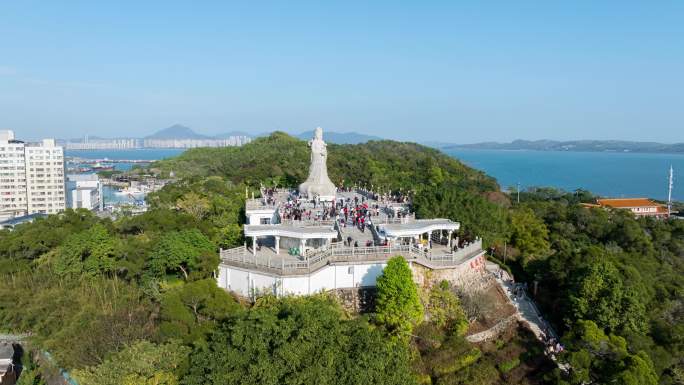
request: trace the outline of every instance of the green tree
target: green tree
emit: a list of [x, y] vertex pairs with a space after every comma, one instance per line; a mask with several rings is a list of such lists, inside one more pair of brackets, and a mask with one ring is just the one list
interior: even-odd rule
[[570, 302], [576, 319], [583, 319], [595, 321], [600, 327], [615, 331], [619, 329], [642, 331], [646, 329], [645, 316], [645, 306], [629, 287], [625, 287], [621, 276], [614, 264], [606, 260], [597, 260], [586, 268], [579, 278], [574, 290], [570, 295]]
[[210, 205], [209, 200], [205, 198], [194, 192], [189, 192], [184, 194], [181, 198], [177, 200], [176, 204], [179, 209], [186, 212], [194, 217], [199, 220], [203, 218], [209, 209]]
[[219, 231], [219, 236], [218, 243], [220, 247], [225, 248], [230, 248], [235, 247], [241, 244], [243, 240], [242, 228], [236, 224], [228, 224]]
[[216, 327], [217, 322], [232, 316], [240, 309], [239, 304], [227, 293], [218, 287], [214, 279], [203, 279], [205, 280], [194, 281], [171, 289], [163, 294], [161, 302], [161, 313], [160, 336], [164, 339], [181, 339], [186, 342], [190, 343], [203, 338]]
[[511, 211], [510, 219], [511, 225], [511, 241], [514, 247], [516, 247], [522, 256], [522, 262], [524, 263], [537, 258], [547, 256], [550, 252], [550, 245], [548, 239], [548, 231], [546, 226], [542, 220], [538, 218], [532, 210], [528, 208], [522, 208]]
[[215, 270], [218, 263], [217, 253], [214, 246], [207, 237], [197, 230], [191, 229], [168, 233], [163, 236], [159, 242], [149, 261], [148, 268], [151, 273], [156, 276], [160, 276], [168, 272], [181, 273], [183, 278], [187, 280], [190, 272], [195, 271], [203, 272], [206, 274]]
[[593, 321], [580, 321], [575, 324], [573, 328], [564, 338], [567, 351], [563, 357], [571, 366], [570, 380], [572, 384], [599, 383], [603, 384], [616, 383], [630, 385], [656, 385], [659, 381], [649, 357], [643, 353], [632, 354], [628, 352], [626, 339], [613, 335], [606, 335]]
[[302, 298], [288, 298], [265, 302], [222, 323], [205, 344], [198, 345], [191, 356], [190, 370], [183, 383], [189, 385], [210, 385], [257, 384], [268, 385], [291, 384], [349, 385], [354, 384], [414, 384], [415, 380], [408, 367], [409, 351], [405, 342], [390, 339], [377, 328], [372, 327], [362, 318], [348, 320], [344, 318], [338, 305], [325, 297], [315, 296]]
[[55, 266], [55, 272], [59, 275], [64, 276], [68, 275], [75, 276], [82, 274], [92, 275], [114, 271], [116, 254], [117, 239], [110, 235], [107, 229], [102, 224], [95, 224], [92, 228], [69, 237], [56, 253]]
[[423, 315], [423, 306], [420, 301], [416, 285], [413, 280], [411, 270], [404, 258], [399, 255], [390, 259], [382, 274], [377, 280], [376, 317], [379, 322], [387, 326], [391, 330], [400, 334], [406, 334], [410, 332], [415, 324], [421, 322]]
[[487, 245], [502, 245], [509, 235], [508, 211], [503, 207], [489, 201], [479, 193], [469, 191], [462, 186], [452, 182], [446, 182], [437, 186], [419, 189], [413, 201], [417, 216], [424, 218], [448, 218], [460, 222], [463, 228], [462, 236], [471, 239], [481, 236]]
[[87, 367], [83, 369], [73, 371], [73, 375], [81, 384], [96, 385], [178, 385], [179, 374], [183, 373], [186, 368], [186, 361], [191, 349], [174, 341], [158, 345], [144, 340], [135, 343], [114, 354], [100, 365]]
[[439, 285], [435, 285], [431, 290], [429, 296], [428, 312], [431, 321], [440, 327], [445, 328], [455, 335], [464, 335], [468, 327], [468, 322], [465, 313], [461, 307], [459, 298], [455, 293], [448, 281], [442, 281]]

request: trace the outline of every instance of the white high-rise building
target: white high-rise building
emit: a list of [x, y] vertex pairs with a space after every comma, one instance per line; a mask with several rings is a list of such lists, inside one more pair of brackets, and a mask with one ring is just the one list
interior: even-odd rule
[[26, 185], [25, 146], [23, 142], [15, 140], [13, 131], [0, 131], [0, 219], [6, 219], [27, 214], [28, 204]]
[[26, 143], [15, 139], [13, 131], [0, 131], [0, 220], [33, 213], [53, 214], [65, 210], [66, 204], [64, 166], [64, 157], [63, 148], [55, 145], [54, 139], [46, 139], [39, 143]]

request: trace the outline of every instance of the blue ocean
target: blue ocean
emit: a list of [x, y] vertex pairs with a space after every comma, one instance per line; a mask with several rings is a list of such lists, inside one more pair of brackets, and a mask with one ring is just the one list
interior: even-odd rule
[[668, 175], [671, 164], [674, 169], [675, 180], [673, 191], [673, 200], [684, 201], [684, 154], [585, 152], [527, 151], [481, 150], [449, 150], [447, 153], [472, 167], [479, 169], [496, 178], [503, 189], [507, 189], [519, 183], [522, 190], [534, 186], [551, 186], [570, 191], [581, 188], [606, 197], [648, 197], [661, 200], [667, 200]]

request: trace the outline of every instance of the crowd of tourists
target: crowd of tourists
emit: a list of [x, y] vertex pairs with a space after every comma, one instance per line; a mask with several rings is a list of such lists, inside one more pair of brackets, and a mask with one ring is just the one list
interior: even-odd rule
[[288, 197], [288, 199], [285, 203], [281, 205], [280, 217], [284, 220], [305, 221], [325, 221], [337, 217], [337, 212], [336, 207], [330, 203], [313, 200], [309, 201], [296, 197]]
[[342, 189], [344, 188], [338, 188], [338, 191], [355, 191], [371, 200], [373, 200], [385, 204], [391, 203], [406, 204], [410, 204], [411, 200], [409, 195], [400, 191], [398, 192], [392, 192], [378, 193], [371, 190], [360, 189], [354, 190], [350, 188]]
[[359, 196], [354, 196], [353, 199], [349, 197], [337, 200], [335, 206], [339, 211], [340, 215], [338, 216], [339, 224], [342, 227], [353, 226], [358, 228], [361, 232], [365, 232], [366, 226], [372, 226], [372, 217], [380, 215], [379, 206], [376, 204], [369, 205], [369, 201], [363, 196], [359, 199]]

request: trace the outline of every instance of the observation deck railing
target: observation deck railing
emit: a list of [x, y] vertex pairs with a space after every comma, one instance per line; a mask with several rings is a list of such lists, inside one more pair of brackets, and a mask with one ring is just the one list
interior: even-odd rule
[[412, 223], [416, 221], [415, 215], [416, 214], [412, 212], [411, 214], [405, 215], [401, 217], [393, 217], [385, 216], [384, 221], [382, 218], [379, 222], [381, 223], [388, 224], [401, 224]]
[[482, 252], [482, 241], [479, 239], [469, 245], [452, 252], [440, 253], [436, 250], [422, 249], [414, 245], [372, 246], [368, 247], [355, 247], [345, 246], [340, 243], [334, 243], [330, 246], [315, 250], [308, 250], [304, 257], [258, 253], [254, 255], [244, 246], [226, 250], [220, 250], [221, 261], [230, 264], [237, 264], [281, 274], [302, 274], [312, 272], [332, 262], [361, 262], [382, 261], [399, 254], [409, 261], [422, 261], [429, 265], [441, 267], [448, 267], [460, 265], [476, 255]]
[[390, 246], [354, 247], [332, 247], [310, 251], [306, 253], [304, 258], [291, 256], [252, 254], [246, 247], [242, 246], [237, 248], [225, 250], [220, 250], [220, 257], [222, 262], [231, 263], [236, 263], [285, 274], [300, 274], [314, 271], [331, 262], [356, 262], [384, 260], [393, 255], [402, 255], [408, 260], [415, 260], [419, 256], [413, 251], [411, 246]]
[[475, 241], [461, 248], [459, 248], [452, 252], [440, 253], [436, 250], [430, 250], [424, 251], [426, 259], [428, 259], [433, 265], [448, 266], [458, 265], [473, 257], [473, 256], [482, 252], [482, 242], [481, 238], [477, 238]]
[[277, 203], [273, 204], [268, 203], [266, 199], [262, 198], [257, 198], [253, 199], [248, 199], [246, 202], [246, 209], [249, 210], [272, 209], [276, 210], [275, 209], [279, 206], [278, 205]]
[[336, 222], [335, 220], [310, 219], [295, 220], [290, 219], [282, 219], [280, 224], [284, 225], [288, 225], [298, 227], [313, 227], [317, 226], [326, 227], [331, 227], [335, 226]]

